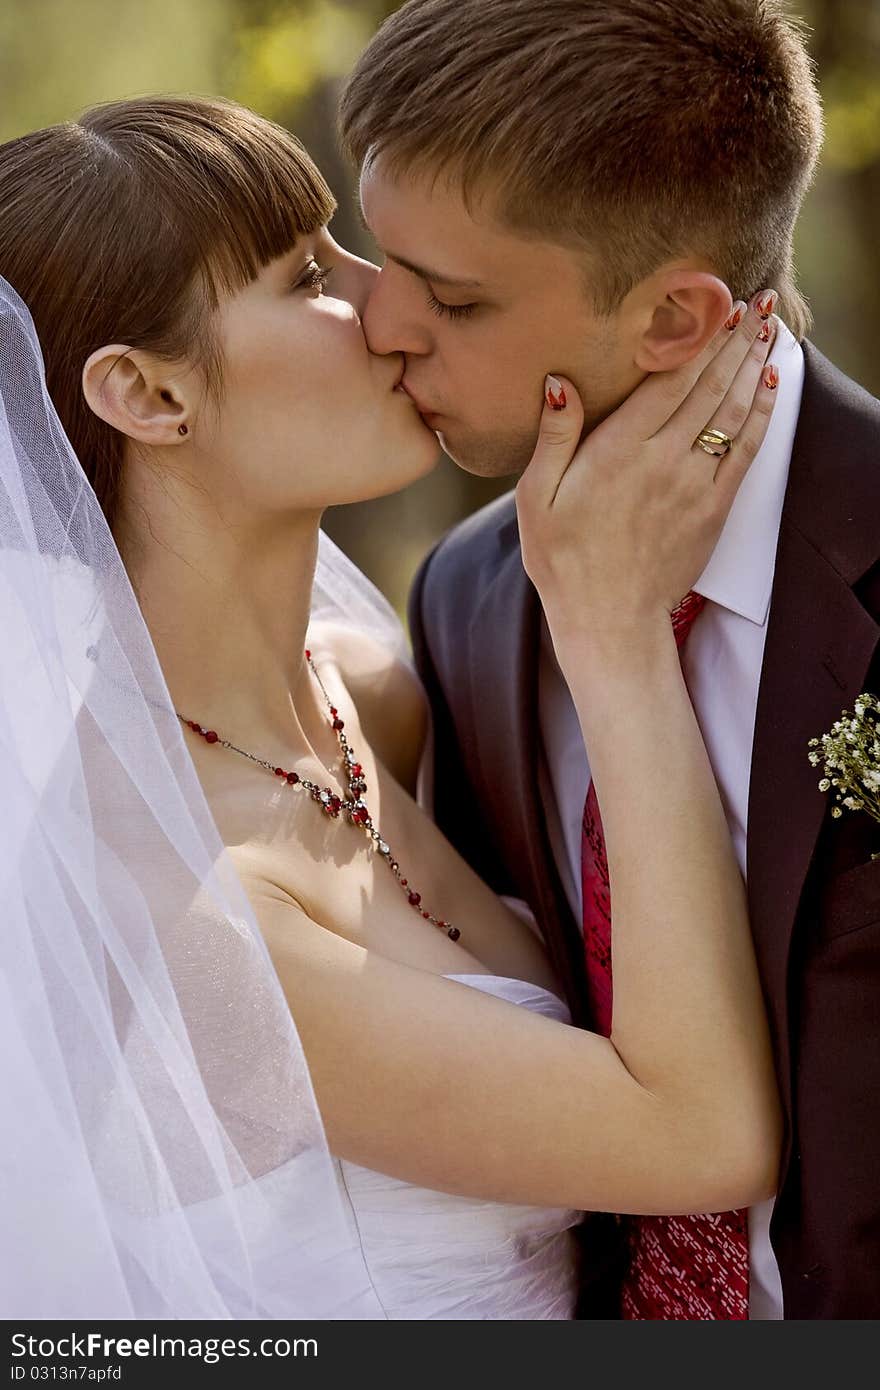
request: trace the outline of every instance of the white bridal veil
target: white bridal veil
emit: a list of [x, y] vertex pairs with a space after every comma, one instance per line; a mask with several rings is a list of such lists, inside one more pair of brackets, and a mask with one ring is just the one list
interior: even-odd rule
[[[0, 1113], [0, 1307], [5, 1318], [381, 1318], [345, 1215], [299, 1039], [255, 921], [211, 819], [150, 639], [105, 519], [48, 398], [35, 330], [23, 303], [0, 278]], [[345, 558], [324, 542], [317, 604], [398, 642], [399, 628], [389, 609]]]

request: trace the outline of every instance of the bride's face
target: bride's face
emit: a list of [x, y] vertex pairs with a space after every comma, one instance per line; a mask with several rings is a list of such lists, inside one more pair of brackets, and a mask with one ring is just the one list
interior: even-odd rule
[[220, 408], [199, 410], [191, 442], [211, 460], [212, 485], [239, 492], [244, 507], [266, 515], [364, 500], [396, 491], [431, 470], [441, 455], [436, 435], [425, 426], [410, 398], [398, 386], [405, 366], [402, 354], [375, 355], [368, 349], [361, 325], [361, 313], [378, 272], [375, 267], [343, 250], [324, 228], [298, 240], [292, 252], [264, 267], [257, 279], [220, 305], [216, 323], [223, 364]]

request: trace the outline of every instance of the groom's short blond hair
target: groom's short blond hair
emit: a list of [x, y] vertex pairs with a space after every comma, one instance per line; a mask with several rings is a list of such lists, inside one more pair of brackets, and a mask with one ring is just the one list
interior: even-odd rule
[[808, 330], [810, 313], [794, 282], [792, 243], [795, 220], [814, 171], [822, 137], [821, 109], [802, 29], [776, 0], [448, 0], [409, 0], [387, 20], [361, 56], [343, 94], [340, 117], [343, 145], [356, 164], [380, 152], [388, 170], [448, 179], [468, 200], [489, 195], [500, 222], [518, 232], [585, 248], [589, 255], [592, 296], [599, 312], [612, 312], [633, 286], [671, 259], [686, 255], [703, 257], [741, 299], [771, 284], [781, 292], [781, 313], [800, 338]]

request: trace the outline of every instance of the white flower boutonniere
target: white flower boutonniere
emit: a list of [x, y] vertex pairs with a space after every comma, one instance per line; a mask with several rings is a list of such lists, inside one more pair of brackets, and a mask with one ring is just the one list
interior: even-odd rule
[[865, 812], [880, 822], [880, 699], [867, 692], [857, 696], [853, 713], [845, 710], [829, 732], [809, 742], [809, 760], [814, 767], [823, 766], [823, 775], [818, 785], [821, 792], [831, 792], [835, 803], [830, 811], [833, 818], [841, 818], [844, 809]]

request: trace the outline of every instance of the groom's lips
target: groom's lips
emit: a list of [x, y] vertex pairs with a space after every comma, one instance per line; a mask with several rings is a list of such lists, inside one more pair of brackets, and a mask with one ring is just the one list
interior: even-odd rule
[[400, 385], [413, 402], [420, 415], [428, 422], [432, 419], [437, 419], [441, 418], [438, 412], [434, 412], [423, 405], [415, 395], [407, 383], [405, 379], [401, 379]]

